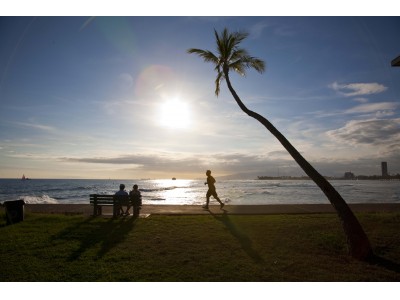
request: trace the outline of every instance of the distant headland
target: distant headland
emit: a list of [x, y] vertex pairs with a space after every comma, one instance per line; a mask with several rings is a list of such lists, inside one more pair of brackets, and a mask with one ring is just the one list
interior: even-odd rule
[[[350, 172], [345, 172], [343, 177], [333, 177], [323, 176], [328, 180], [400, 180], [400, 174], [398, 173], [394, 175], [390, 175], [388, 171], [388, 163], [386, 162], [381, 162], [381, 171], [382, 175], [370, 175], [372, 176], [364, 175], [355, 175], [354, 173]], [[259, 181], [260, 180], [310, 180], [311, 178], [307, 176], [296, 177], [288, 176], [276, 176], [278, 177], [270, 176], [258, 176]]]

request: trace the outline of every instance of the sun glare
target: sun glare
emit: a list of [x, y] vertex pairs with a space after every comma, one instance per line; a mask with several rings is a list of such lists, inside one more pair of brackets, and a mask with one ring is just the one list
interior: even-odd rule
[[172, 99], [165, 102], [161, 105], [159, 122], [161, 126], [176, 129], [184, 129], [190, 127], [190, 109], [186, 103], [177, 99]]

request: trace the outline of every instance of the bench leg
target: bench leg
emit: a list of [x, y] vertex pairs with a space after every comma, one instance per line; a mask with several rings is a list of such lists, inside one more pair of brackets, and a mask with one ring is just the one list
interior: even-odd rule
[[93, 215], [96, 216], [102, 215], [102, 206], [96, 205], [94, 207]]

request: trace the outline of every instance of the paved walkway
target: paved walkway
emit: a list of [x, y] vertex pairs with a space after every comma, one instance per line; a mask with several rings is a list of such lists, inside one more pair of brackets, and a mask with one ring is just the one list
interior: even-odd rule
[[[210, 205], [210, 210], [204, 210], [201, 206], [193, 205], [143, 205], [141, 214], [150, 215], [206, 215], [211, 212], [215, 214], [247, 215], [252, 214], [298, 214], [321, 213], [335, 213], [334, 208], [329, 204], [296, 204], [292, 205], [227, 205], [221, 210], [219, 206]], [[25, 212], [42, 213], [80, 214], [90, 215], [93, 214], [93, 207], [89, 204], [25, 204]], [[349, 205], [353, 212], [400, 212], [400, 203], [387, 203], [383, 204], [351, 204]], [[104, 207], [103, 210], [104, 215], [112, 215], [112, 207]]]

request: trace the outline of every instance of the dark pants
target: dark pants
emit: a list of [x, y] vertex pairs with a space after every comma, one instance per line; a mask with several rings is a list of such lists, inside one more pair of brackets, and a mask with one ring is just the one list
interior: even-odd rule
[[209, 204], [209, 200], [212, 195], [218, 202], [222, 204], [222, 203], [217, 194], [215, 189], [210, 189], [207, 191], [206, 198], [207, 199], [206, 203], [207, 207]]

